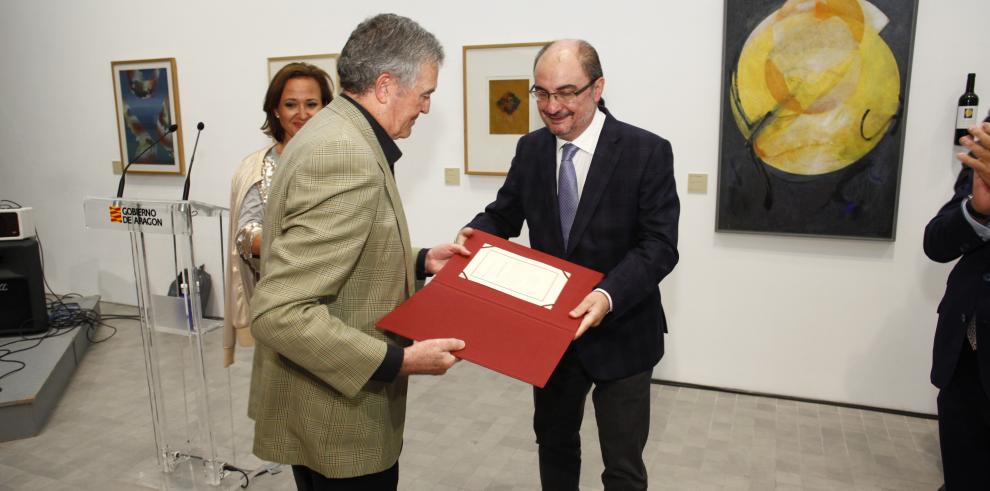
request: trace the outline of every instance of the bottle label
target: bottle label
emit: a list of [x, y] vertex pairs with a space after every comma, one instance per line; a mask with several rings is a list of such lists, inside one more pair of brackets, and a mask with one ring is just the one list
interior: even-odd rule
[[974, 124], [976, 124], [977, 106], [959, 106], [958, 108], [956, 124], [956, 128], [965, 130]]

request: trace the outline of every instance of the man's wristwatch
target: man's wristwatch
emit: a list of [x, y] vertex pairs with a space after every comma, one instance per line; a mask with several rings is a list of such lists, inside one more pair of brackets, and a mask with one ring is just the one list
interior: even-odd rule
[[984, 214], [977, 211], [973, 208], [972, 203], [973, 196], [969, 195], [965, 203], [966, 210], [974, 220], [983, 223], [987, 223], [990, 219], [990, 215]]

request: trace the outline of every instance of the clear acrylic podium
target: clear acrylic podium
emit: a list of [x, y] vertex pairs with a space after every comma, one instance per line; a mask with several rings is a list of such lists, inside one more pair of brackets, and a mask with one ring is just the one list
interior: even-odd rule
[[[223, 297], [223, 267], [228, 209], [194, 201], [141, 200], [118, 198], [88, 198], [84, 200], [85, 223], [89, 229], [129, 231], [154, 436], [159, 466], [164, 473], [171, 473], [182, 462], [201, 463], [205, 482], [218, 486], [231, 468], [236, 454], [230, 372], [223, 368], [220, 340], [223, 322], [221, 317], [205, 316], [201, 298], [206, 287], [196, 267], [208, 256], [219, 261], [219, 265], [207, 269], [219, 293], [209, 293], [214, 303], [220, 305]], [[164, 295], [166, 286], [175, 280], [178, 296]]]

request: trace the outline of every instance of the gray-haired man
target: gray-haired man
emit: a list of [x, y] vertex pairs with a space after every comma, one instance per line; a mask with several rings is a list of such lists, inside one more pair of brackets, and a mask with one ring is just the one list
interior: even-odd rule
[[298, 489], [396, 489], [398, 478], [398, 458], [402, 442], [408, 374], [442, 374], [457, 360], [449, 353], [465, 346], [457, 339], [431, 340], [413, 344], [377, 329], [375, 323], [412, 294], [416, 277], [438, 271], [454, 253], [468, 254], [463, 247], [449, 243], [414, 254], [391, 168], [402, 154], [392, 140], [408, 137], [418, 115], [428, 113], [444, 51], [434, 36], [410, 19], [386, 13], [361, 22], [344, 46], [338, 65], [343, 93], [305, 125], [284, 150], [270, 189], [261, 254], [261, 276], [252, 303], [252, 333], [257, 341], [250, 403], [256, 418], [254, 451], [260, 458], [292, 465]]

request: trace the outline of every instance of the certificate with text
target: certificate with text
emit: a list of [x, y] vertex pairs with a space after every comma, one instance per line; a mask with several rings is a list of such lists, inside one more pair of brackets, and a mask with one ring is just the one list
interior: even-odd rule
[[461, 273], [462, 278], [510, 295], [518, 299], [551, 310], [565, 286], [570, 275], [561, 269], [486, 243], [474, 255]]
[[570, 318], [569, 313], [604, 278], [601, 273], [483, 232], [476, 231], [464, 245], [472, 252], [470, 257], [458, 256], [452, 257], [430, 283], [377, 323], [379, 327], [411, 339], [457, 338], [465, 341], [465, 348], [454, 355], [539, 387], [544, 385], [574, 337], [581, 320]]

